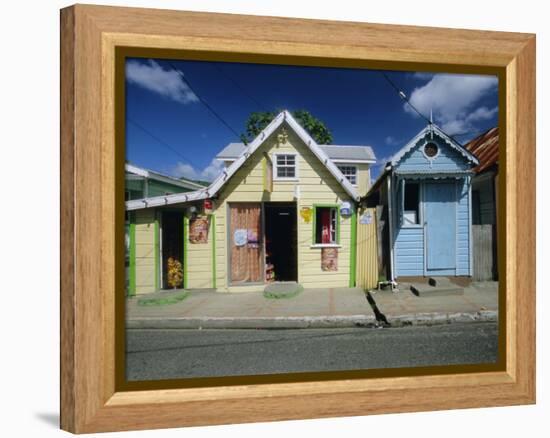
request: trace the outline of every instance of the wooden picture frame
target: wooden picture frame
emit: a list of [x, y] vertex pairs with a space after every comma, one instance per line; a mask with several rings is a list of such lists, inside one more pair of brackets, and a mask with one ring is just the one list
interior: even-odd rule
[[[535, 35], [525, 34], [403, 26], [80, 5], [61, 10], [61, 428], [76, 433], [311, 418], [523, 404], [535, 403]], [[377, 373], [319, 379], [282, 379], [277, 382], [234, 381], [230, 384], [201, 382], [181, 388], [150, 389], [136, 388], [127, 390], [119, 384], [120, 366], [115, 366], [125, 339], [116, 334], [117, 307], [124, 295], [115, 293], [122, 280], [115, 267], [124, 250], [122, 238], [116, 239], [123, 219], [123, 198], [120, 189], [124, 156], [117, 143], [115, 96], [118, 91], [116, 79], [116, 52], [121, 48], [158, 50], [168, 56], [325, 66], [354, 66], [403, 70], [445, 71], [471, 73], [492, 72], [499, 75], [501, 168], [499, 222], [505, 233], [499, 244], [500, 302], [502, 368], [490, 370], [475, 369], [442, 373], [419, 372], [406, 375]]]

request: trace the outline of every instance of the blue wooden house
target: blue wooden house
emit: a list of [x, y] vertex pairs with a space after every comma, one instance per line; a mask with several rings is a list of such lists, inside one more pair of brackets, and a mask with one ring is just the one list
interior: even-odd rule
[[471, 188], [472, 169], [478, 164], [477, 158], [434, 124], [430, 124], [393, 156], [365, 198], [369, 206], [377, 206], [381, 230], [379, 237], [381, 246], [379, 256], [382, 275], [391, 280], [407, 277], [464, 276], [470, 277], [472, 273]]

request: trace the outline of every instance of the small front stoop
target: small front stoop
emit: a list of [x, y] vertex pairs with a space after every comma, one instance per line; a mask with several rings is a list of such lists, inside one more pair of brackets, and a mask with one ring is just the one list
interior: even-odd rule
[[448, 277], [430, 277], [427, 284], [425, 283], [413, 283], [409, 286], [412, 293], [420, 297], [429, 296], [464, 295], [464, 289], [450, 281]]

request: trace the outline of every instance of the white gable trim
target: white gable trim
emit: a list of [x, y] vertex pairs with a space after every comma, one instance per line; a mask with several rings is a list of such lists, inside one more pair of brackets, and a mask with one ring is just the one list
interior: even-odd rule
[[356, 189], [347, 179], [308, 133], [299, 124], [288, 111], [284, 110], [273, 119], [264, 129], [245, 149], [238, 158], [234, 161], [205, 189], [185, 193], [169, 195], [130, 201], [125, 202], [127, 210], [133, 210], [192, 201], [209, 198], [215, 196], [232, 176], [236, 173], [245, 162], [264, 142], [278, 128], [286, 121], [289, 126], [324, 165], [340, 184], [351, 198], [358, 201], [359, 197]]
[[479, 164], [478, 159], [466, 149], [460, 145], [446, 134], [439, 128], [433, 124], [427, 126], [408, 143], [392, 157], [391, 162], [392, 166], [397, 165], [400, 161], [426, 134], [431, 133], [435, 134], [443, 140], [453, 149], [459, 152], [463, 156], [475, 165]]

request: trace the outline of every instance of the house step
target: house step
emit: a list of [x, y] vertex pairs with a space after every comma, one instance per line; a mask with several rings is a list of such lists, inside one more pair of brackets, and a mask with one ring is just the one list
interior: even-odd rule
[[465, 289], [453, 283], [447, 279], [442, 277], [437, 279], [437, 280], [432, 287], [431, 277], [429, 284], [423, 283], [414, 283], [410, 284], [410, 290], [416, 295], [421, 297], [426, 296], [436, 296], [459, 295], [463, 295]]

